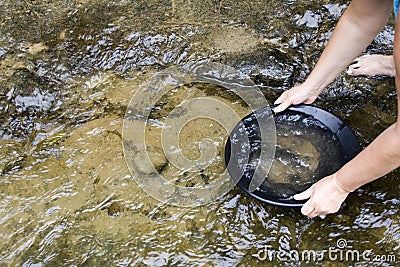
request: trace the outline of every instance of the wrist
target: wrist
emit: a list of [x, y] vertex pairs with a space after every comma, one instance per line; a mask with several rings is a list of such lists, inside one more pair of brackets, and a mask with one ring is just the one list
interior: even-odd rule
[[336, 173], [334, 173], [333, 176], [333, 181], [338, 189], [343, 193], [347, 193], [346, 194], [350, 193], [354, 191], [354, 189], [350, 189], [343, 184], [337, 177]]
[[310, 74], [310, 76], [306, 79], [305, 83], [304, 81], [304, 86], [308, 87], [306, 88], [311, 88], [311, 90], [315, 96], [317, 96], [322, 93], [322, 92], [329, 83], [328, 83], [324, 81], [318, 81], [313, 79]]

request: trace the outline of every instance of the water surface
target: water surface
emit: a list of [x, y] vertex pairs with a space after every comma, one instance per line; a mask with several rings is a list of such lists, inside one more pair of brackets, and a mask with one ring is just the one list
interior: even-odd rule
[[[295, 210], [272, 207], [253, 200], [236, 188], [221, 198], [205, 206], [191, 209], [175, 207], [160, 203], [148, 196], [138, 187], [127, 168], [123, 155], [121, 134], [124, 113], [134, 91], [152, 75], [172, 65], [206, 58], [232, 66], [246, 74], [262, 89], [270, 103], [285, 89], [303, 81], [317, 60], [338, 19], [348, 2], [339, 0], [329, 2], [320, 0], [306, 1], [179, 1], [123, 1], [80, 0], [70, 1], [20, 1], [2, 0], [0, 7], [0, 264], [30, 266], [86, 265], [93, 266], [301, 266], [316, 265], [325, 266], [356, 265], [356, 261], [330, 261], [327, 256], [321, 261], [286, 261], [273, 258], [262, 261], [258, 257], [259, 251], [284, 252], [311, 250], [320, 251], [337, 248], [339, 238], [345, 240], [344, 250], [371, 250], [372, 255], [394, 255], [400, 258], [399, 188], [399, 172], [395, 171], [351, 194], [340, 212], [325, 219], [308, 219]], [[355, 78], [342, 74], [319, 98], [316, 105], [326, 108], [343, 118], [354, 130], [364, 146], [396, 119], [396, 95], [393, 79], [382, 77], [378, 79]], [[370, 53], [392, 53], [393, 19], [366, 51]], [[358, 264], [395, 265], [387, 261], [370, 262], [360, 258]], [[202, 125], [209, 121], [197, 121]]]

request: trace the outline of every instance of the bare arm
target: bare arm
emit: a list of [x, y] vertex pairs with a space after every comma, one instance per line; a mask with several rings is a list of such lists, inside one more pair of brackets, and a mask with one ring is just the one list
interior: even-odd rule
[[275, 110], [276, 113], [284, 110], [289, 106], [293, 104], [308, 103], [312, 103], [324, 89], [328, 85], [367, 47], [386, 24], [392, 12], [393, 4], [393, 0], [353, 0], [340, 19], [328, 43], [316, 65], [304, 83], [285, 92], [279, 97], [275, 103], [280, 104]]
[[[337, 172], [336, 178], [340, 185], [347, 191], [352, 191], [361, 186], [386, 174], [400, 165], [400, 120], [398, 116], [396, 123], [391, 126], [382, 133], [364, 150], [354, 159]], [[394, 56], [396, 71], [396, 73], [400, 73], [400, 22], [398, 19], [396, 22], [394, 48]], [[396, 83], [397, 93], [399, 96], [400, 88], [400, 74], [396, 74]], [[400, 110], [400, 101], [398, 96], [398, 115]]]
[[[288, 91], [278, 99], [282, 110], [292, 104], [313, 102], [322, 90], [335, 79], [338, 74], [346, 68], [373, 39], [386, 23], [391, 14], [392, 6], [392, 1], [386, 0], [354, 0], [341, 18], [327, 46], [317, 64], [305, 83]], [[305, 191], [295, 196], [296, 199], [309, 199], [302, 208], [302, 213], [310, 217], [336, 212], [349, 193], [357, 188], [386, 174], [400, 165], [400, 122], [399, 117], [397, 122], [380, 134], [370, 145], [333, 175], [326, 177]], [[394, 54], [396, 69], [396, 73], [400, 73], [400, 19], [396, 23]], [[399, 94], [400, 91], [400, 76], [396, 75], [396, 87]], [[398, 114], [400, 111], [400, 103], [398, 99]]]
[[[309, 199], [302, 208], [302, 213], [310, 217], [336, 212], [340, 207], [341, 204], [350, 192], [365, 184], [370, 182], [386, 174], [392, 170], [400, 166], [400, 121], [398, 116], [397, 122], [389, 127], [374, 140], [371, 144], [352, 160], [344, 166], [336, 173], [321, 180], [305, 191], [295, 196], [296, 199]], [[394, 54], [395, 58], [396, 72], [399, 73], [400, 69], [400, 19], [396, 23]], [[400, 77], [396, 74], [396, 86], [398, 94], [400, 90]], [[400, 105], [398, 97], [398, 115]]]
[[386, 24], [391, 14], [393, 7], [393, 1], [389, 0], [353, 0], [340, 19], [324, 51], [314, 69], [308, 78], [306, 82], [322, 91], [328, 85], [369, 45]]

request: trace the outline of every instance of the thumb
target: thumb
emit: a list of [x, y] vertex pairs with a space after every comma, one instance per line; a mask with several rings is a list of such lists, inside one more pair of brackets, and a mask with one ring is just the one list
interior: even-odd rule
[[281, 112], [285, 110], [292, 104], [290, 100], [287, 100], [281, 103], [276, 107], [272, 110], [276, 113], [277, 113]]
[[293, 196], [294, 199], [297, 200], [302, 200], [309, 199], [311, 197], [313, 189], [313, 187], [311, 187], [306, 190]]
[[275, 100], [274, 104], [280, 104], [286, 100], [287, 99], [288, 91], [284, 91], [278, 98], [278, 99]]

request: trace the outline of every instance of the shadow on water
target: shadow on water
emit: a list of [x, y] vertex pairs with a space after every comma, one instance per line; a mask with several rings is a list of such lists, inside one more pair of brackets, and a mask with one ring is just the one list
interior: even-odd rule
[[[98, 0], [52, 1], [19, 1], [3, 0], [0, 4], [0, 227], [0, 265], [96, 265], [130, 266], [137, 265], [164, 266], [253, 266], [257, 265], [294, 266], [320, 265], [325, 266], [370, 264], [365, 258], [333, 261], [326, 255], [321, 261], [288, 259], [288, 255], [308, 250], [321, 251], [337, 248], [339, 238], [347, 244], [342, 250], [372, 251], [370, 255], [399, 255], [400, 235], [398, 185], [398, 170], [352, 193], [340, 212], [323, 220], [305, 218], [299, 211], [268, 206], [250, 199], [236, 188], [220, 199], [206, 206], [190, 209], [174, 207], [159, 203], [148, 196], [137, 186], [126, 167], [121, 144], [122, 121], [126, 108], [133, 93], [148, 77], [172, 65], [205, 58], [232, 66], [250, 76], [271, 103], [284, 90], [303, 81], [317, 60], [337, 21], [348, 2], [339, 0], [331, 2], [321, 0], [305, 1], [194, 1], [102, 1]], [[396, 93], [393, 79], [382, 77], [377, 79], [355, 78], [342, 74], [321, 96], [315, 104], [328, 109], [343, 118], [355, 131], [364, 147], [380, 132], [396, 120]], [[391, 53], [393, 37], [393, 20], [367, 49], [366, 53]], [[259, 251], [272, 253], [271, 259], [258, 260]], [[391, 266], [390, 262], [379, 261], [376, 265]], [[284, 259], [276, 259], [278, 251], [283, 251]]]

